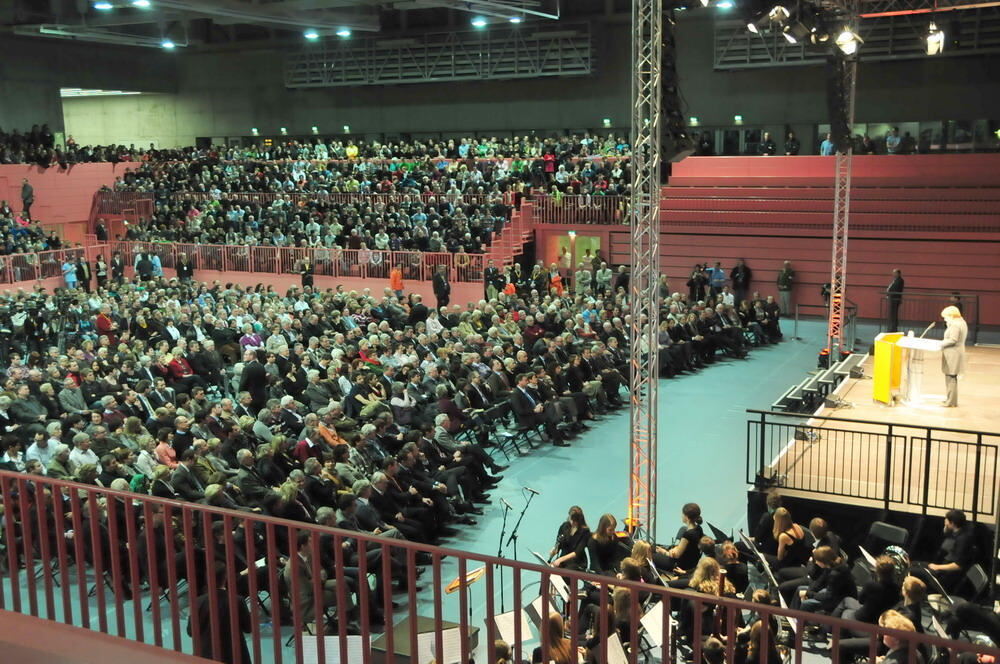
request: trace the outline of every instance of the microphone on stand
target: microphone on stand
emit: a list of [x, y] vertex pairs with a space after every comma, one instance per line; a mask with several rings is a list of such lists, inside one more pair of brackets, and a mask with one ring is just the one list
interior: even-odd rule
[[507, 510], [513, 510], [513, 508], [506, 499], [502, 498], [501, 497], [501, 501], [504, 506]]
[[936, 326], [936, 321], [932, 321], [920, 336], [920, 338], [923, 338], [930, 330]]
[[540, 492], [529, 487], [523, 487], [524, 489], [525, 490], [535, 495], [540, 495]]

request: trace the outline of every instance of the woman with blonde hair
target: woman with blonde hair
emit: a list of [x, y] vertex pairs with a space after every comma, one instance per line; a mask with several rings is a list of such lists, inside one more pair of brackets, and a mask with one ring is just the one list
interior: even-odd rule
[[790, 567], [804, 566], [809, 559], [811, 553], [809, 544], [805, 538], [805, 530], [801, 525], [794, 523], [788, 508], [780, 507], [774, 512], [773, 519], [772, 535], [778, 546], [773, 567], [780, 569]]
[[[700, 593], [716, 597], [726, 596], [731, 597], [735, 595], [735, 589], [729, 581], [722, 576], [720, 564], [713, 558], [705, 556], [701, 558], [694, 570], [689, 582], [689, 588]], [[694, 641], [695, 615], [696, 606], [693, 600], [683, 600], [680, 609], [678, 619], [680, 633], [688, 638], [690, 643]], [[700, 605], [701, 617], [701, 638], [711, 635], [714, 629], [716, 610], [723, 610], [708, 601]]]
[[655, 585], [662, 585], [662, 581], [653, 562], [653, 550], [652, 546], [649, 542], [642, 540], [637, 540], [633, 545], [630, 558], [634, 560], [639, 570], [641, 578], [643, 582]]

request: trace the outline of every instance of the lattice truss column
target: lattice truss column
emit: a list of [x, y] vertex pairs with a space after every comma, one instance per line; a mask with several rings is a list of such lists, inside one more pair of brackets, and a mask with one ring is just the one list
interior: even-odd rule
[[[846, 123], [848, 131], [848, 139], [842, 149], [838, 149], [835, 159], [835, 181], [830, 290], [830, 306], [827, 337], [830, 361], [836, 361], [842, 349], [846, 349], [844, 337], [848, 239], [853, 149], [854, 106], [857, 69], [857, 53], [846, 58], [841, 69], [843, 90], [843, 100], [846, 110]], [[850, 4], [850, 25], [857, 26], [857, 2]]]
[[632, 57], [633, 67], [631, 124], [633, 153], [630, 218], [632, 237], [629, 302], [632, 318], [630, 334], [631, 355], [630, 386], [631, 396], [629, 516], [629, 526], [640, 539], [655, 539], [656, 527], [657, 388], [658, 384], [657, 341], [658, 308], [657, 303], [657, 282], [659, 274], [659, 222], [661, 130], [661, 70], [663, 42], [663, 26], [662, 0], [632, 0]]

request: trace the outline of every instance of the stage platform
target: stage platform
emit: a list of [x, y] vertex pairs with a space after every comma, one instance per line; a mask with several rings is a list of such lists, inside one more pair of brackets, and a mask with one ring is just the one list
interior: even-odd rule
[[920, 514], [928, 504], [927, 514], [939, 516], [952, 507], [962, 509], [982, 523], [996, 523], [998, 486], [1000, 476], [1000, 348], [974, 347], [967, 348], [967, 374], [959, 380], [959, 407], [943, 407], [944, 380], [936, 360], [925, 367], [923, 397], [917, 402], [889, 406], [873, 401], [872, 358], [865, 360], [863, 378], [850, 378], [840, 385], [833, 396], [841, 401], [837, 406], [820, 408], [812, 417], [795, 421], [769, 416], [760, 448], [771, 461], [764, 466], [765, 476], [775, 478], [785, 495]]

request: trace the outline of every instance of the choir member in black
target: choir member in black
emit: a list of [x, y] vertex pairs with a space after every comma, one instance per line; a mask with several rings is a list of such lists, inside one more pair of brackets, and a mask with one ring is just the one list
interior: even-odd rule
[[654, 562], [659, 570], [667, 572], [673, 572], [679, 575], [689, 572], [694, 568], [700, 558], [699, 543], [703, 536], [701, 511], [699, 505], [695, 503], [686, 503], [682, 509], [682, 521], [684, 525], [678, 534], [677, 543], [672, 547], [668, 549], [658, 546], [653, 558]]
[[550, 552], [549, 558], [553, 566], [574, 570], [582, 570], [586, 568], [586, 551], [591, 537], [591, 533], [582, 510], [579, 506], [572, 506], [569, 511], [567, 520], [559, 527], [555, 545]]
[[[887, 556], [880, 556], [876, 561], [873, 573], [873, 579], [864, 585], [857, 599], [850, 597], [844, 599], [834, 612], [835, 616], [848, 620], [855, 620], [871, 624], [875, 623], [883, 612], [893, 607], [900, 599], [901, 587], [895, 576], [895, 567], [893, 559]], [[864, 636], [865, 632], [854, 632], [855, 636]]]

